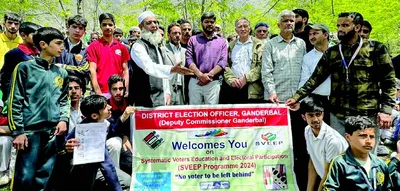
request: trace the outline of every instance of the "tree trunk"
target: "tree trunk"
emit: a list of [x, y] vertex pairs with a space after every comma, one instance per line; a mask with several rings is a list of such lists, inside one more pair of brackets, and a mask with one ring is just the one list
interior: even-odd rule
[[83, 16], [83, 12], [82, 3], [83, 0], [77, 0], [77, 14]]
[[202, 15], [205, 11], [205, 6], [206, 0], [202, 0], [201, 5], [201, 14], [199, 15]]
[[59, 0], [59, 3], [62, 9], [63, 13], [62, 16], [63, 14], [64, 20], [64, 26], [63, 29], [62, 27], [63, 31], [67, 28], [66, 24], [67, 26], [67, 19], [68, 19], [66, 15], [66, 11], [67, 12], [65, 8], [64, 7], [62, 0]]
[[97, 27], [98, 19], [98, 9], [101, 2], [101, 0], [95, 0], [95, 9], [93, 13], [93, 31], [96, 31]]
[[184, 19], [186, 19], [187, 21], [188, 17], [188, 11], [187, 4], [187, 0], [184, 0]]

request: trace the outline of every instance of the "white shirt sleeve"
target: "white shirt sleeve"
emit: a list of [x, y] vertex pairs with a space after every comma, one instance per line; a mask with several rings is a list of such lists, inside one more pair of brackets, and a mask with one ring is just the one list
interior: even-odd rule
[[136, 64], [142, 69], [144, 70], [146, 74], [159, 78], [168, 79], [172, 79], [172, 78], [174, 74], [170, 72], [173, 66], [169, 65], [165, 65], [154, 63], [149, 56], [143, 45], [136, 43], [132, 46], [131, 55], [131, 57]]
[[303, 59], [302, 68], [301, 77], [299, 85], [299, 88], [301, 88], [308, 80], [310, 78], [313, 71], [310, 71], [309, 64], [309, 60], [306, 60], [306, 56], [304, 56]]

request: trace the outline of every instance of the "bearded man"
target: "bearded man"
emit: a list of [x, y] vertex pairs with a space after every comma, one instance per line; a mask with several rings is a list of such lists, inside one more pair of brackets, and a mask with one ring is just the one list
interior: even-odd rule
[[131, 62], [132, 74], [132, 83], [130, 84], [133, 91], [130, 95], [129, 104], [135, 104], [135, 106], [154, 107], [166, 105], [169, 105], [171, 101], [171, 93], [169, 81], [174, 75], [174, 73], [178, 73], [184, 75], [192, 74], [192, 71], [186, 68], [181, 66], [181, 62], [174, 65], [166, 65], [163, 61], [163, 55], [160, 48], [163, 38], [159, 31], [159, 23], [154, 14], [150, 11], [145, 11], [138, 17], [139, 26], [142, 32], [141, 35], [141, 39], [136, 42], [132, 47], [131, 52], [132, 64]]
[[189, 101], [190, 105], [195, 105], [208, 104], [213, 105], [218, 104], [221, 85], [220, 80], [222, 77], [224, 68], [226, 67], [228, 54], [227, 49], [227, 44], [225, 39], [216, 35], [215, 30], [216, 15], [210, 12], [205, 12], [201, 17], [201, 22], [203, 30], [201, 34], [193, 36], [189, 39], [186, 55], [186, 66], [194, 71], [194, 75], [189, 82]]
[[17, 34], [19, 29], [19, 27], [22, 21], [22, 17], [15, 13], [8, 13], [4, 15], [4, 21], [3, 25], [5, 26], [5, 32], [0, 34], [0, 69], [3, 67], [4, 63], [4, 55], [10, 50], [17, 47], [17, 46], [23, 42], [22, 38]]
[[[330, 105], [331, 114], [330, 117], [330, 125], [344, 136], [345, 131], [344, 124], [345, 119], [350, 116], [367, 116], [375, 122], [378, 122], [380, 128], [389, 128], [391, 125], [391, 113], [395, 103], [396, 88], [395, 83], [395, 73], [387, 48], [382, 43], [361, 38], [358, 34], [362, 27], [363, 19], [362, 14], [355, 12], [345, 12], [339, 14], [337, 23], [338, 37], [341, 41], [339, 44], [332, 47], [327, 50], [318, 63], [314, 72], [307, 82], [298, 90], [294, 96], [286, 101], [287, 105], [294, 109], [297, 102], [307, 96], [321, 84], [331, 75], [331, 84]], [[377, 146], [379, 142], [379, 131], [375, 129]]]

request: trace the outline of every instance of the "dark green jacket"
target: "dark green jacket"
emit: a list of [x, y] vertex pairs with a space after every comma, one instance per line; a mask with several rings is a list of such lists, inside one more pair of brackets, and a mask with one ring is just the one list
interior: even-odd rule
[[400, 190], [400, 161], [395, 157], [393, 157], [388, 164], [389, 171], [392, 183], [393, 183], [393, 189], [391, 190]]
[[[338, 117], [343, 118], [347, 116], [355, 116], [359, 115], [366, 116], [374, 116], [379, 112], [390, 114], [395, 104], [396, 89], [395, 86], [395, 73], [388, 50], [385, 45], [377, 41], [369, 40], [364, 40], [361, 48], [354, 61], [349, 67], [348, 72], [349, 81], [347, 82], [346, 70], [343, 64], [338, 45], [329, 48], [324, 54], [318, 63], [314, 72], [307, 82], [297, 91], [293, 98], [298, 101], [302, 99], [308, 95], [331, 75], [331, 79], [330, 112]], [[348, 64], [350, 59], [360, 43], [360, 37], [356, 44], [350, 45], [343, 44], [343, 54]]]
[[31, 128], [41, 128], [35, 124], [44, 123], [57, 123], [61, 121], [68, 122], [70, 109], [68, 90], [68, 74], [66, 70], [52, 64], [40, 58], [36, 58], [28, 61], [22, 62], [16, 66], [12, 75], [10, 87], [10, 93], [8, 99], [8, 113], [9, 127], [12, 132], [12, 135], [18, 135], [24, 133], [25, 130], [41, 130]]
[[[343, 153], [332, 160], [331, 164], [329, 168], [327, 179], [323, 184], [323, 191], [358, 191], [360, 190], [365, 191], [373, 191], [372, 187], [369, 186], [362, 173], [367, 174], [351, 153], [349, 148], [345, 153]], [[376, 171], [375, 176], [376, 187], [376, 191], [385, 191], [391, 188], [392, 185], [389, 176], [389, 171], [387, 165], [380, 159], [373, 154], [369, 154], [371, 161], [371, 166], [369, 181], [371, 185], [373, 185], [374, 173], [372, 172]]]

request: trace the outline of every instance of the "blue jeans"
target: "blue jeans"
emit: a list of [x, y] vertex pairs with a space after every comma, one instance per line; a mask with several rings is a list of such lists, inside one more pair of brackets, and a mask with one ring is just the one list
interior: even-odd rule
[[48, 127], [44, 130], [36, 131], [24, 131], [28, 139], [28, 146], [23, 150], [17, 151], [17, 155], [15, 167], [15, 171], [11, 186], [13, 191], [40, 190], [51, 190], [49, 180], [52, 174], [54, 165], [56, 160], [57, 153], [64, 140], [64, 136], [54, 136], [54, 127]]

